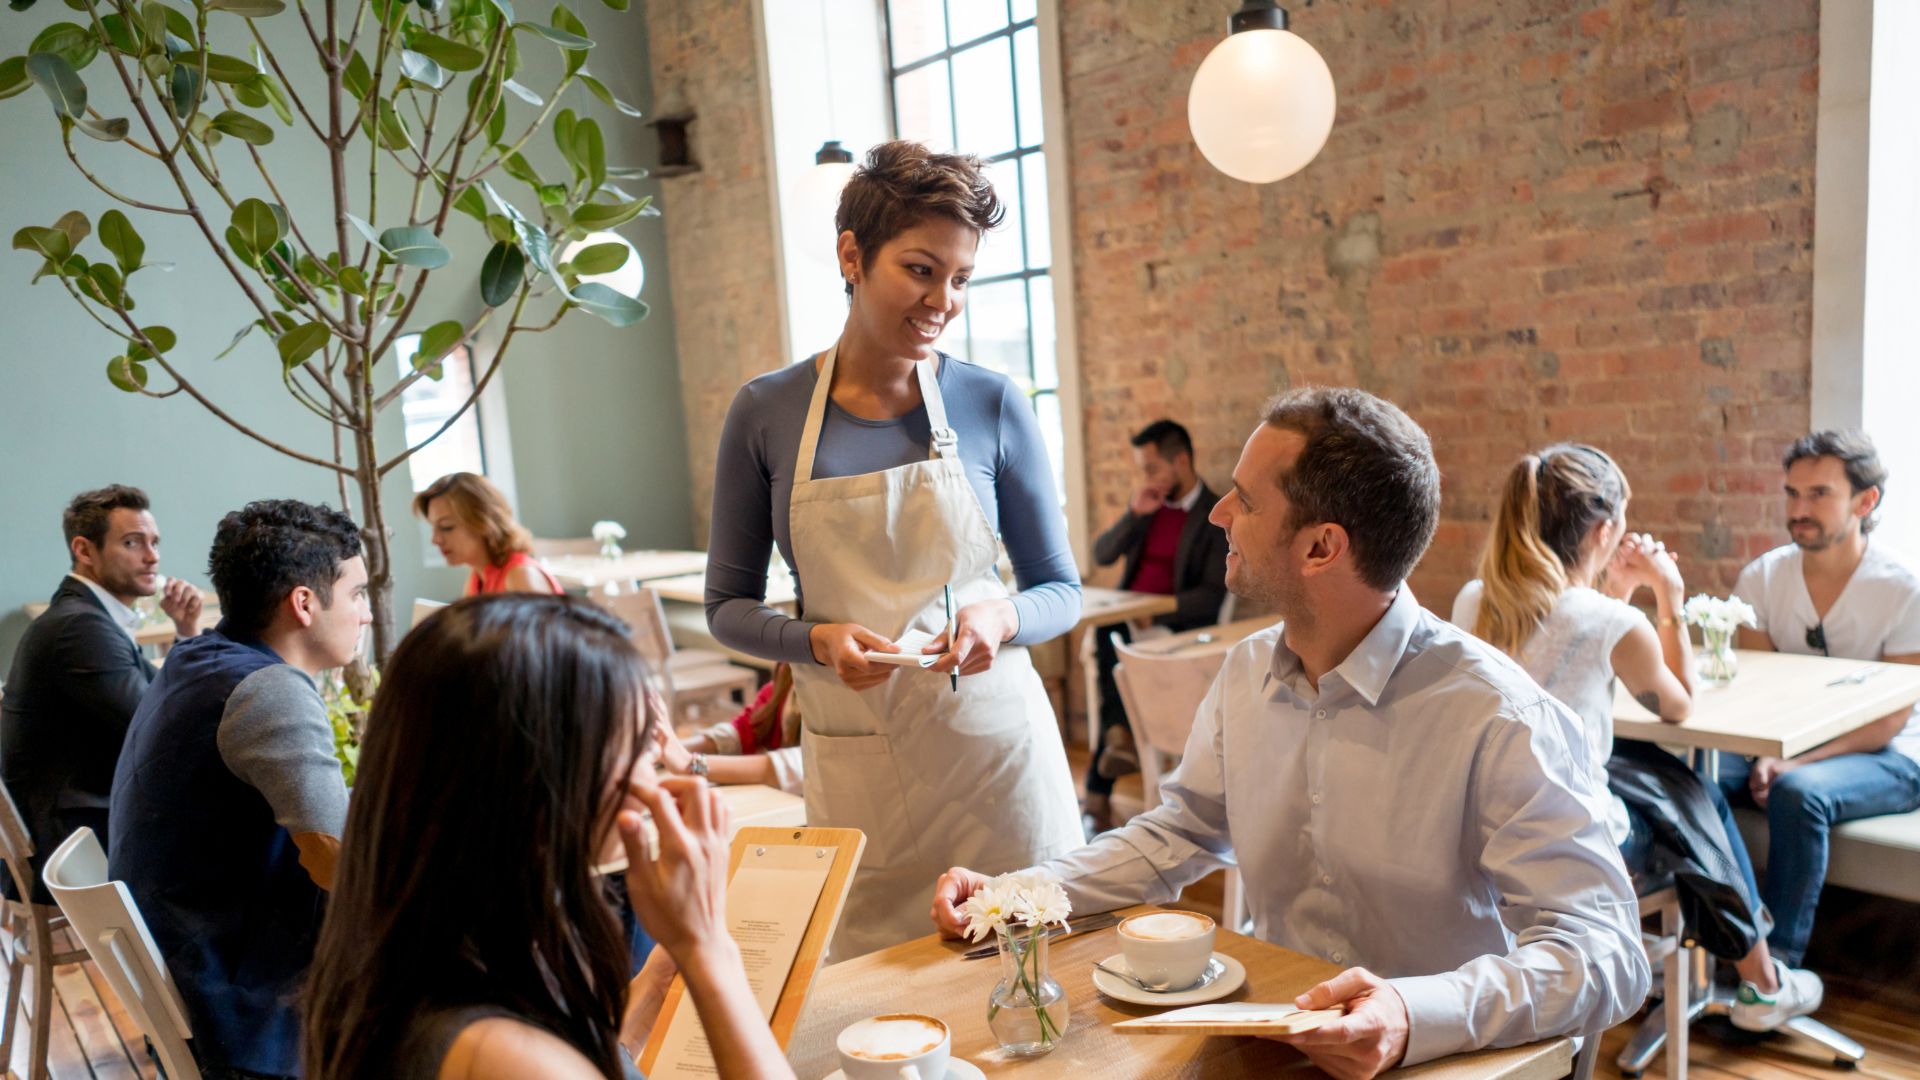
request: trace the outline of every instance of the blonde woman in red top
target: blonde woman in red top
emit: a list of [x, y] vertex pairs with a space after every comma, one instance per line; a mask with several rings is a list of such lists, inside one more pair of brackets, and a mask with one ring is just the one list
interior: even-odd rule
[[474, 570], [462, 594], [468, 596], [505, 592], [562, 593], [559, 582], [531, 556], [531, 533], [516, 521], [504, 495], [482, 475], [458, 471], [444, 476], [416, 495], [413, 511], [430, 525], [433, 542], [449, 565], [466, 565]]

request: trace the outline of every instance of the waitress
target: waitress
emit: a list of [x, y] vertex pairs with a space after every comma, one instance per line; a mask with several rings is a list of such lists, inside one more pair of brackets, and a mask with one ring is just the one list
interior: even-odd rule
[[[926, 934], [937, 875], [958, 864], [997, 874], [1034, 865], [1070, 850], [1083, 840], [1074, 791], [1050, 702], [1024, 647], [1065, 633], [1079, 619], [1080, 591], [1049, 459], [1029, 400], [1006, 376], [939, 353], [933, 343], [962, 310], [979, 240], [1004, 214], [977, 160], [898, 140], [874, 148], [843, 190], [837, 217], [839, 263], [851, 303], [843, 333], [834, 348], [742, 386], [727, 417], [718, 456], [705, 598], [711, 632], [726, 646], [791, 665], [801, 710], [808, 823], [862, 829], [868, 844], [831, 953], [837, 961]], [[788, 618], [764, 603], [770, 552], [776, 542], [802, 593], [801, 619]], [[867, 651], [894, 652], [893, 640], [916, 629], [936, 636], [930, 670], [868, 662]], [[1010, 596], [994, 569], [1003, 539], [1021, 591]], [[956, 613], [951, 641], [946, 635], [948, 586]]]

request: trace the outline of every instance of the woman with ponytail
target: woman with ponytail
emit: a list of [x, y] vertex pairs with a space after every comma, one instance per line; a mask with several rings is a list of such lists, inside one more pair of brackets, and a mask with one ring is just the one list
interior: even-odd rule
[[[1764, 938], [1772, 925], [1725, 797], [1717, 786], [1704, 784], [1677, 759], [1649, 743], [1612, 738], [1615, 677], [1642, 706], [1671, 723], [1690, 716], [1695, 686], [1691, 646], [1679, 613], [1685, 589], [1675, 561], [1659, 541], [1626, 530], [1630, 485], [1613, 460], [1598, 448], [1565, 442], [1522, 457], [1507, 479], [1479, 571], [1456, 598], [1451, 621], [1508, 653], [1545, 689], [1581, 717], [1609, 831], [1636, 879], [1671, 872], [1691, 929], [1708, 951], [1733, 963], [1758, 1000], [1809, 999], [1816, 1008], [1823, 989], [1818, 976], [1772, 960]], [[1625, 602], [1643, 586], [1654, 594], [1657, 626]], [[1742, 1027], [1743, 1006], [1736, 1005], [1732, 1020]]]

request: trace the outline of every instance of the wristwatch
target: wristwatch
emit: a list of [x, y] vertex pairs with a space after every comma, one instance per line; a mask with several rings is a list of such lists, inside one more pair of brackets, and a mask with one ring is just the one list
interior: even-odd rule
[[710, 771], [705, 754], [695, 753], [692, 757], [688, 770], [689, 774], [708, 778]]

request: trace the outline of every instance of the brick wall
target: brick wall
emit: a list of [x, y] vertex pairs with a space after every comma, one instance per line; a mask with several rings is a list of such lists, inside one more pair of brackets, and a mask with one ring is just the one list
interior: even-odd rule
[[1807, 426], [1818, 3], [1814, 0], [1354, 0], [1292, 4], [1293, 27], [1325, 55], [1341, 94], [1338, 118], [1326, 150], [1302, 173], [1272, 185], [1248, 186], [1213, 171], [1193, 148], [1185, 121], [1186, 92], [1198, 64], [1223, 35], [1230, 0], [1062, 0], [1092, 527], [1117, 518], [1132, 482], [1127, 433], [1164, 414], [1194, 429], [1202, 474], [1222, 485], [1267, 393], [1306, 383], [1356, 384], [1400, 403], [1433, 435], [1446, 482], [1442, 526], [1413, 583], [1423, 601], [1443, 612], [1472, 569], [1504, 472], [1523, 450], [1566, 438], [1596, 443], [1620, 459], [1636, 489], [1631, 520], [1678, 550], [1690, 588], [1728, 589], [1743, 562], [1782, 540], [1778, 453]]
[[696, 545], [706, 547], [717, 449], [725, 414], [740, 384], [782, 364], [781, 326], [767, 133], [753, 27], [758, 16], [750, 0], [650, 0], [646, 4], [657, 115], [694, 113], [690, 151], [701, 170], [661, 181], [689, 452]]

